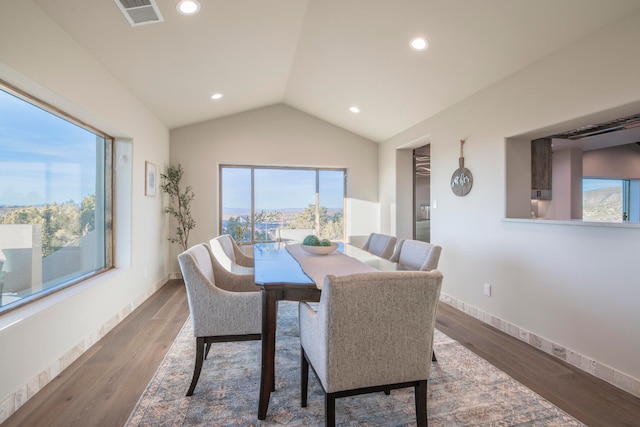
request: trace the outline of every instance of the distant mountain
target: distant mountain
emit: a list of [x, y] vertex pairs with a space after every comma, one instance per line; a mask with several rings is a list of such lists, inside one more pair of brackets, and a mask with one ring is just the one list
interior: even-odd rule
[[622, 193], [620, 187], [612, 187], [592, 190], [583, 192], [583, 220], [588, 221], [597, 221], [618, 222], [622, 222]]
[[[251, 213], [249, 208], [224, 208], [225, 213], [222, 219], [227, 219], [230, 217], [245, 216]], [[283, 214], [288, 217], [298, 214], [304, 211], [307, 208], [279, 208], [274, 210]], [[341, 208], [327, 208], [327, 213], [330, 215], [334, 215], [338, 212], [342, 212], [344, 208], [340, 207]], [[265, 211], [272, 211], [269, 209], [265, 209]]]
[[[38, 208], [43, 207], [51, 205], [47, 203], [41, 203], [39, 204], [29, 205], [25, 206], [11, 205], [0, 205], [0, 220], [5, 215], [10, 212], [21, 209], [30, 207], [34, 207]], [[55, 203], [59, 206], [70, 205], [77, 206], [81, 206], [73, 201], [57, 203]]]

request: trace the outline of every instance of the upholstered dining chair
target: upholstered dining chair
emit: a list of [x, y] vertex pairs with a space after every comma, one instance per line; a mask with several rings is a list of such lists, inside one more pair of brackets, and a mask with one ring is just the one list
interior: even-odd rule
[[310, 364], [325, 393], [325, 426], [335, 427], [335, 398], [381, 391], [387, 393], [393, 389], [414, 387], [417, 425], [427, 426], [427, 382], [429, 378], [437, 302], [439, 297], [443, 275], [437, 270], [429, 272], [411, 272], [407, 271], [362, 273], [337, 277], [329, 274], [325, 279], [320, 300], [315, 311], [308, 303], [299, 303], [301, 353], [301, 407], [307, 407], [308, 368]]
[[368, 238], [363, 248], [365, 250], [380, 257], [388, 259], [392, 256], [396, 243], [396, 237], [382, 234], [375, 233], [371, 233]]
[[262, 320], [262, 303], [261, 294], [252, 274], [234, 274], [229, 272], [218, 263], [213, 255], [209, 246], [201, 243], [190, 248], [178, 255], [178, 259], [187, 292], [188, 301], [196, 343], [196, 352], [195, 365], [192, 380], [186, 395], [192, 396], [200, 375], [204, 360], [208, 354], [212, 343], [234, 341], [261, 340]]
[[244, 273], [253, 273], [254, 261], [253, 257], [246, 255], [231, 236], [227, 234], [223, 234], [210, 240], [210, 245], [213, 253], [217, 260], [229, 271]]
[[[402, 239], [397, 244], [394, 253], [390, 259], [391, 261], [399, 263], [409, 270], [428, 271], [437, 269], [439, 259], [442, 249], [440, 246], [425, 242], [416, 240]], [[432, 361], [436, 362], [437, 358], [434, 351], [432, 354]]]
[[439, 259], [442, 249], [440, 246], [425, 242], [416, 240], [404, 239], [400, 239], [397, 244], [394, 252], [390, 259], [392, 261], [401, 264], [409, 270], [426, 271], [437, 269]]

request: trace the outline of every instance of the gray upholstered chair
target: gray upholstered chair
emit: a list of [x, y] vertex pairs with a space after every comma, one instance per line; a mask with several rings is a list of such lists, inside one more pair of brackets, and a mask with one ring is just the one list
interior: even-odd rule
[[394, 252], [390, 259], [392, 261], [401, 264], [409, 270], [426, 271], [437, 269], [439, 259], [442, 249], [440, 246], [429, 243], [416, 240], [404, 239], [400, 239], [397, 244]]
[[191, 384], [186, 395], [192, 395], [198, 381], [204, 360], [208, 354], [212, 343], [218, 342], [256, 340], [261, 339], [262, 323], [262, 302], [260, 290], [255, 284], [255, 280], [253, 274], [234, 274], [227, 271], [217, 262], [207, 244], [198, 244], [177, 255], [187, 292], [188, 301], [196, 343], [196, 355], [194, 371]]
[[442, 275], [438, 270], [429, 272], [411, 272], [407, 271], [362, 273], [338, 277], [330, 275], [325, 278], [321, 298], [316, 311], [307, 303], [299, 303], [301, 354], [301, 407], [307, 407], [308, 368], [310, 364], [325, 393], [326, 426], [335, 426], [335, 398], [380, 391], [387, 393], [392, 389], [415, 387], [417, 426], [427, 426], [426, 404], [427, 396], [427, 382], [430, 372], [436, 309], [442, 282]]
[[253, 257], [246, 255], [231, 236], [227, 234], [224, 234], [210, 240], [210, 244], [213, 254], [223, 267], [232, 272], [243, 273], [253, 273], [254, 261]]
[[[440, 246], [421, 241], [405, 239], [401, 239], [397, 244], [394, 253], [390, 259], [391, 261], [399, 263], [409, 270], [425, 271], [429, 271], [437, 269], [438, 263], [442, 248]], [[434, 351], [432, 357], [432, 361], [438, 361]]]
[[371, 233], [367, 241], [363, 247], [363, 249], [371, 253], [386, 259], [389, 259], [393, 254], [396, 242], [396, 237], [382, 234], [375, 233]]

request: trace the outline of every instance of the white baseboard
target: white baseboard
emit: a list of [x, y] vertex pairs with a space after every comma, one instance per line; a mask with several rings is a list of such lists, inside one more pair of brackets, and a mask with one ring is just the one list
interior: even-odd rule
[[445, 303], [526, 343], [574, 366], [635, 396], [640, 398], [640, 380], [632, 377], [556, 343], [550, 341], [533, 333], [490, 314], [482, 311], [476, 307], [460, 301], [450, 296], [441, 294], [440, 301]]

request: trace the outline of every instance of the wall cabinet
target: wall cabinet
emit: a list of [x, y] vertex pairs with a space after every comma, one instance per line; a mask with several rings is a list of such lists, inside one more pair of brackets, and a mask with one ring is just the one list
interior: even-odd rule
[[531, 141], [531, 199], [538, 199], [547, 200], [551, 199], [552, 181], [552, 159], [551, 138], [543, 138]]

